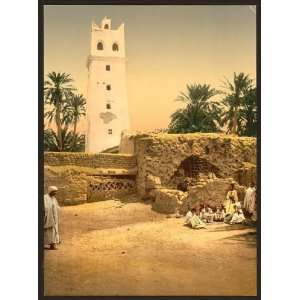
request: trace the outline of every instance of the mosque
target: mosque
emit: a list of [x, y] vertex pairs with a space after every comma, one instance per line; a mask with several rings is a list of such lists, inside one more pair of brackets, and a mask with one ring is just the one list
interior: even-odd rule
[[91, 153], [98, 153], [106, 149], [120, 145], [121, 132], [130, 128], [126, 83], [126, 62], [125, 45], [124, 22], [116, 29], [112, 29], [111, 24], [111, 19], [105, 17], [98, 26], [94, 21], [91, 26], [91, 33], [90, 52], [87, 60], [88, 76], [87, 103], [87, 119], [86, 152]]

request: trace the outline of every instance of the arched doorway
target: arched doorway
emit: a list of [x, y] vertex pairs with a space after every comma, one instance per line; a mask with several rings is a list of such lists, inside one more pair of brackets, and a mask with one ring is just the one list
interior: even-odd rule
[[187, 191], [188, 187], [193, 185], [197, 182], [199, 178], [208, 178], [209, 174], [212, 173], [217, 177], [220, 177], [220, 170], [214, 165], [205, 159], [204, 159], [199, 156], [195, 155], [191, 155], [182, 161], [171, 179], [171, 185], [176, 187], [178, 189], [183, 191]]
[[182, 161], [178, 169], [183, 169], [185, 177], [189, 177], [194, 178], [198, 177], [200, 174], [207, 175], [210, 173], [214, 173], [217, 176], [219, 176], [219, 169], [215, 166], [209, 162], [207, 160], [195, 155], [192, 155]]

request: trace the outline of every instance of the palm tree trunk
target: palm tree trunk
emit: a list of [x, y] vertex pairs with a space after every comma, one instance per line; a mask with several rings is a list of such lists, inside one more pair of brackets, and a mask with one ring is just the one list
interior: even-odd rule
[[61, 126], [60, 111], [60, 107], [59, 104], [56, 110], [56, 115], [55, 117], [57, 129], [58, 142], [58, 146], [60, 152], [61, 151], [63, 150], [62, 143], [62, 130]]
[[235, 106], [233, 114], [233, 125], [232, 132], [233, 134], [237, 134], [237, 109]]
[[75, 117], [73, 132], [73, 148], [75, 148], [76, 142], [76, 138], [77, 124], [77, 120]]

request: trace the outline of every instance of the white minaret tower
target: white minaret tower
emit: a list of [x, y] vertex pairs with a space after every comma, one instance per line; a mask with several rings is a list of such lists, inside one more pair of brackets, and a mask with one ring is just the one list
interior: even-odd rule
[[126, 68], [124, 26], [122, 23], [117, 30], [111, 30], [111, 20], [105, 17], [99, 26], [93, 22], [91, 30], [91, 43], [90, 54], [87, 61], [88, 73], [87, 112], [86, 152], [100, 152], [108, 148], [116, 146], [120, 144], [121, 132], [129, 129], [129, 117], [126, 84]]

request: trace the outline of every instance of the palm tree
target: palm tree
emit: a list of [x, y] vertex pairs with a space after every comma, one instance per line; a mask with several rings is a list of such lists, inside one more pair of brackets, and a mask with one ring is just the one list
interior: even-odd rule
[[54, 130], [49, 128], [49, 129], [44, 130], [44, 151], [70, 151], [75, 152], [80, 151], [84, 151], [85, 147], [85, 136], [76, 134], [74, 136], [73, 132], [68, 131], [67, 127], [63, 127], [61, 132], [62, 134], [62, 147], [60, 148], [58, 136]]
[[245, 96], [244, 102], [241, 110], [241, 114], [243, 121], [243, 125], [241, 133], [241, 135], [252, 136], [256, 136], [257, 132], [257, 107], [256, 98], [257, 100], [256, 93], [256, 88], [251, 88]]
[[67, 101], [65, 108], [65, 113], [64, 120], [66, 124], [70, 124], [71, 123], [73, 124], [73, 128], [74, 144], [74, 146], [76, 142], [77, 126], [78, 122], [82, 116], [85, 116], [86, 112], [86, 100], [82, 94], [76, 94], [78, 95], [71, 94]]
[[176, 110], [171, 116], [171, 121], [169, 125], [169, 133], [180, 133], [203, 132], [215, 132], [219, 130], [218, 124], [221, 120], [220, 121], [220, 116], [221, 110], [218, 102], [212, 100], [211, 98], [220, 93], [209, 85], [193, 84], [191, 85], [187, 85], [187, 93], [181, 92], [179, 96], [176, 99], [176, 101], [180, 101], [186, 103], [186, 107]]
[[242, 117], [240, 109], [243, 104], [245, 97], [249, 90], [253, 88], [253, 80], [247, 75], [243, 73], [238, 74], [234, 73], [233, 83], [226, 79], [225, 78], [224, 87], [227, 91], [223, 93], [226, 95], [223, 100], [223, 104], [229, 109], [224, 113], [223, 118], [223, 124], [227, 124], [228, 132], [234, 134], [238, 134], [238, 129], [241, 123], [241, 117]]
[[67, 100], [70, 95], [74, 89], [70, 84], [73, 80], [69, 74], [63, 73], [51, 72], [47, 74], [48, 79], [44, 83], [44, 98], [45, 104], [52, 105], [53, 109], [45, 113], [45, 118], [52, 122], [54, 118], [56, 124], [58, 141], [58, 148], [61, 152], [63, 148], [62, 129], [63, 122], [64, 122], [62, 114]]

